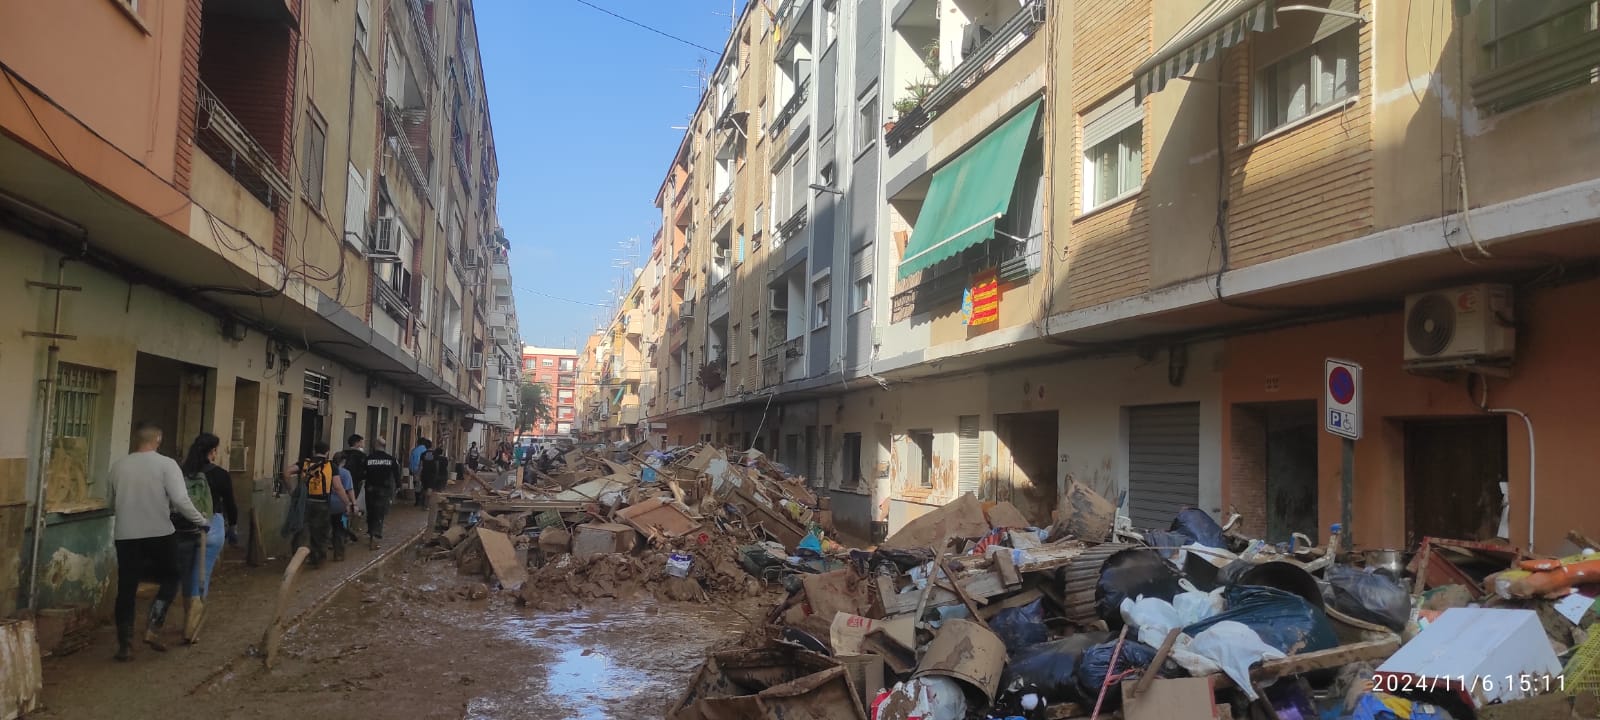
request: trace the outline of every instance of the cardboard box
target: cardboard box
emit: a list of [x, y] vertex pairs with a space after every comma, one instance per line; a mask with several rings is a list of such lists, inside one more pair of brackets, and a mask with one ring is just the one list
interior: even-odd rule
[[870, 707], [872, 700], [880, 689], [885, 689], [885, 666], [883, 657], [875, 654], [866, 654], [862, 655], [839, 656], [835, 658], [845, 667], [851, 682], [860, 696], [864, 707]]
[[611, 523], [592, 523], [578, 526], [572, 545], [572, 555], [577, 558], [584, 558], [595, 554], [626, 553], [632, 552], [638, 545], [638, 533], [630, 526]]
[[1537, 613], [1530, 609], [1450, 608], [1412, 640], [1404, 645], [1377, 669], [1374, 678], [1379, 687], [1422, 687], [1454, 690], [1466, 694], [1478, 709], [1495, 702], [1510, 702], [1546, 692], [1546, 677], [1551, 678], [1549, 687], [1556, 687], [1562, 668], [1546, 636]]

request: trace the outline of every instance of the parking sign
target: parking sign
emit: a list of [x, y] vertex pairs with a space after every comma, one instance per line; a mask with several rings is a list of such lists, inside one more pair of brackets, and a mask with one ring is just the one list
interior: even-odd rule
[[1362, 431], [1361, 393], [1361, 366], [1353, 362], [1329, 358], [1325, 362], [1325, 430], [1332, 434], [1353, 440], [1360, 439]]

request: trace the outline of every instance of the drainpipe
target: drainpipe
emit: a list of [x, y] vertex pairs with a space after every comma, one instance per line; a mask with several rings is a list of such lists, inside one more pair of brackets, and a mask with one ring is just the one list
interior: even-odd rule
[[61, 315], [61, 294], [65, 290], [64, 277], [65, 266], [69, 259], [64, 254], [58, 262], [52, 326], [50, 332], [38, 334], [52, 339], [47, 351], [46, 375], [41, 385], [44, 393], [39, 462], [34, 500], [33, 531], [28, 589], [28, 608], [37, 612], [39, 595], [37, 587], [40, 573], [40, 560], [44, 536], [44, 518], [54, 436], [53, 415], [57, 391], [60, 341], [64, 336], [60, 333]]
[[1527, 550], [1530, 554], [1534, 551], [1535, 539], [1535, 531], [1534, 527], [1536, 504], [1536, 452], [1534, 428], [1528, 415], [1522, 411], [1510, 408], [1486, 408], [1487, 412], [1496, 414], [1513, 415], [1521, 419], [1527, 431], [1528, 436], [1529, 470]]

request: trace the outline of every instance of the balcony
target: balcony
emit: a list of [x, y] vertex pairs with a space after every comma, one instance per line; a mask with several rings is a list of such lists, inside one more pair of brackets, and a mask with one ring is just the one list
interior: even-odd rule
[[1045, 0], [1024, 0], [1020, 10], [1004, 22], [978, 47], [966, 54], [960, 63], [941, 78], [927, 93], [916, 107], [904, 113], [898, 118], [894, 127], [883, 137], [890, 152], [897, 151], [923, 130], [940, 112], [973, 87], [1027, 40], [1042, 24], [1046, 15]]
[[638, 338], [648, 330], [646, 316], [643, 310], [636, 308], [622, 312], [622, 323], [626, 336]]
[[776, 134], [783, 130], [804, 107], [809, 95], [809, 89], [811, 80], [809, 76], [802, 80], [789, 100], [774, 116], [769, 126], [769, 134]]
[[270, 154], [204, 83], [199, 83], [197, 124], [194, 139], [195, 145], [214, 160], [254, 197], [269, 208], [273, 208], [283, 198], [290, 197], [291, 189], [288, 179], [277, 167]]
[[426, 194], [428, 186], [427, 173], [409, 138], [420, 130], [425, 137], [427, 122], [427, 110], [420, 108], [403, 108], [391, 100], [384, 100], [384, 116], [388, 134], [387, 143], [389, 151], [393, 154], [395, 162], [400, 165], [419, 193]]

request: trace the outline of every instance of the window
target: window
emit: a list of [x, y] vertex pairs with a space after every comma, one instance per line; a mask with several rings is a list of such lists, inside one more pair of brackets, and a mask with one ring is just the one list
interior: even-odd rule
[[311, 107], [307, 111], [307, 129], [304, 142], [301, 172], [302, 188], [304, 196], [313, 207], [320, 209], [323, 205], [322, 199], [324, 164], [326, 149], [326, 125], [315, 108]]
[[851, 253], [850, 261], [851, 285], [848, 312], [852, 313], [870, 307], [872, 298], [873, 269], [873, 245], [870, 244]]
[[1258, 72], [1254, 92], [1254, 136], [1258, 137], [1324, 109], [1338, 105], [1356, 94], [1358, 83], [1358, 28], [1352, 25], [1325, 38], [1306, 48], [1273, 63]]
[[825, 276], [813, 282], [813, 306], [812, 329], [818, 329], [828, 326], [831, 315], [831, 276]]
[[370, 0], [358, 0], [356, 4], [356, 42], [361, 55], [365, 56], [369, 48], [370, 6]]
[[841, 480], [841, 487], [859, 487], [862, 481], [861, 462], [861, 445], [862, 435], [858, 433], [844, 433], [843, 438]]
[[822, 7], [824, 12], [822, 41], [819, 46], [825, 54], [838, 37], [839, 14], [837, 6], [837, 0], [823, 0]]
[[1477, 5], [1473, 12], [1476, 16], [1480, 51], [1477, 76], [1472, 78], [1472, 92], [1476, 103], [1491, 110], [1503, 110], [1573, 88], [1600, 82], [1600, 3], [1593, 0], [1549, 0], [1542, 2], [1491, 0]]
[[749, 355], [753, 358], [759, 353], [759, 345], [758, 343], [760, 331], [760, 313], [756, 312], [751, 314], [749, 330], [749, 345], [748, 343]]
[[575, 358], [562, 358], [559, 362], [559, 369], [562, 371], [572, 371], [575, 367]]
[[1142, 181], [1142, 107], [1134, 100], [1133, 89], [1129, 87], [1115, 97], [1083, 115], [1083, 131], [1084, 161], [1082, 173], [1083, 191], [1083, 208], [1085, 212], [1111, 203], [1137, 191]]
[[534, 370], [536, 367], [536, 359], [532, 358], [526, 358], [523, 365], [525, 370]]
[[879, 113], [879, 96], [874, 93], [860, 101], [858, 112], [856, 138], [856, 153], [861, 153], [871, 147], [876, 141], [881, 124]]
[[[55, 400], [53, 409], [52, 484], [46, 497], [46, 508], [53, 510], [79, 504], [84, 498], [75, 497], [77, 489], [87, 489], [100, 472], [98, 461], [108, 440], [104, 437], [108, 423], [105, 402], [112, 397], [112, 373], [94, 368], [61, 362], [57, 370]], [[62, 483], [58, 472], [65, 472], [70, 483]]]
[[546, 357], [541, 359], [541, 363], [543, 367], [554, 367], [556, 364], [554, 358]]
[[933, 435], [931, 430], [913, 430], [909, 434], [916, 458], [915, 466], [920, 486], [924, 488], [932, 488]]
[[557, 393], [557, 400], [560, 402], [570, 403], [574, 398], [574, 390], [568, 389], [559, 389]]

